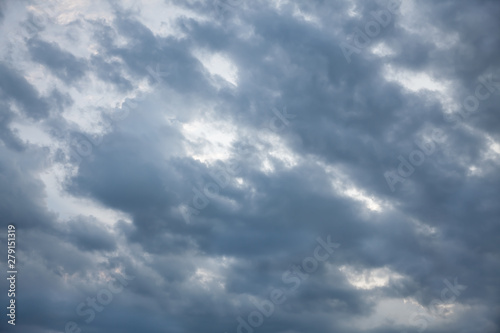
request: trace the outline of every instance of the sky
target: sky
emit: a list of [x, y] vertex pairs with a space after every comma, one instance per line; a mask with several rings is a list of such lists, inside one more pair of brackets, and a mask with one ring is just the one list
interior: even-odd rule
[[[500, 333], [500, 205], [500, 113], [500, 2], [493, 0], [350, 0], [74, 0], [22, 1], [5, 0], [0, 2], [0, 242], [2, 257], [1, 302], [3, 309], [0, 332], [47, 333], [159, 333], [335, 333]], [[8, 273], [8, 248], [14, 249], [16, 274]]]

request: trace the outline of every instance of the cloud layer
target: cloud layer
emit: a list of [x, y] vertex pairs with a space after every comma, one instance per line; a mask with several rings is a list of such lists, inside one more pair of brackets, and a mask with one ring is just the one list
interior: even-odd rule
[[[7, 1], [0, 5], [0, 175], [0, 210], [5, 234], [9, 224], [16, 226], [17, 289], [16, 327], [2, 320], [1, 331], [44, 332], [280, 332], [284, 333], [321, 332], [373, 333], [380, 332], [498, 332], [500, 328], [499, 277], [500, 119], [497, 108], [500, 96], [500, 4], [496, 1], [268, 1], [222, 0], [114, 1], [98, 2], [57, 0], [44, 3]], [[1, 247], [7, 250], [7, 237], [1, 237]], [[5, 278], [0, 289], [9, 290]]]

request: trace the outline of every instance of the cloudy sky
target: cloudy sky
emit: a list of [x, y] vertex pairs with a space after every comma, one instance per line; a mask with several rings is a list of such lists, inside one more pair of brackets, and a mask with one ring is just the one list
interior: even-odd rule
[[1, 252], [6, 264], [8, 224], [16, 227], [16, 326], [7, 323], [7, 266], [2, 264], [1, 299], [3, 310], [0, 331], [30, 333], [103, 332], [230, 333], [377, 333], [444, 332], [500, 333], [500, 205], [500, 113], [500, 2], [493, 0], [394, 1], [388, 0], [78, 0], [20, 1], [0, 1], [0, 180]]

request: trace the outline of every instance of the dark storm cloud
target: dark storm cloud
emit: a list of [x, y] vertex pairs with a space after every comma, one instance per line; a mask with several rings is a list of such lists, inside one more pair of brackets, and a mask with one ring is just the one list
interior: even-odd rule
[[[17, 314], [18, 318], [31, 318], [26, 323], [18, 319], [16, 327], [24, 332], [40, 332], [48, 329], [60, 330], [68, 319], [75, 316], [75, 307], [102, 284], [99, 280], [99, 271], [110, 271], [122, 266], [123, 259], [110, 255], [106, 263], [95, 263], [97, 251], [112, 251], [116, 249], [116, 239], [93, 217], [79, 217], [64, 224], [57, 222], [57, 215], [45, 209], [45, 201], [44, 186], [37, 175], [39, 171], [47, 168], [50, 163], [46, 150], [35, 146], [27, 145], [24, 154], [1, 147], [0, 157], [0, 213], [7, 224], [16, 225], [16, 254], [18, 270], [27, 273], [18, 275], [16, 301], [26, 306], [18, 306]], [[80, 282], [62, 288], [61, 280], [70, 275]], [[3, 320], [0, 326], [2, 331], [11, 331], [7, 323]], [[4, 290], [8, 289], [7, 280], [2, 279], [1, 286]], [[2, 237], [1, 246], [6, 247], [6, 238]]]
[[46, 117], [50, 111], [46, 101], [42, 99], [32, 85], [25, 79], [21, 73], [10, 68], [5, 64], [0, 64], [0, 92], [2, 99], [9, 101], [15, 101], [27, 115], [27, 116], [36, 120]]
[[[261, 281], [267, 270], [256, 269], [265, 259], [257, 254], [272, 253], [285, 263], [288, 258], [279, 255], [279, 251], [290, 251], [306, 240], [295, 237], [294, 233], [311, 234], [327, 231], [325, 217], [336, 217], [327, 225], [346, 243], [344, 255], [339, 255], [338, 263], [347, 262], [363, 268], [389, 267], [408, 276], [411, 282], [399, 287], [399, 294], [410, 295], [423, 290], [425, 305], [441, 287], [438, 283], [442, 278], [457, 275], [468, 281], [477, 280], [471, 276], [473, 270], [463, 269], [460, 263], [440, 258], [440, 253], [448, 253], [449, 258], [465, 255], [452, 240], [454, 232], [477, 228], [454, 224], [452, 215], [443, 220], [443, 212], [432, 214], [437, 199], [455, 191], [441, 187], [451, 182], [446, 174], [454, 171], [464, 173], [456, 164], [442, 164], [443, 170], [436, 174], [435, 166], [446, 162], [440, 152], [410, 180], [422, 189], [410, 198], [405, 194], [390, 197], [382, 173], [394, 162], [396, 153], [412, 148], [414, 140], [425, 125], [447, 126], [442, 117], [443, 111], [436, 98], [430, 93], [410, 93], [391, 83], [386, 83], [380, 72], [383, 61], [360, 56], [357, 67], [344, 67], [342, 54], [335, 46], [335, 38], [328, 41], [311, 28], [298, 23], [290, 17], [276, 15], [271, 11], [240, 15], [255, 24], [257, 36], [262, 36], [253, 47], [211, 24], [190, 22], [188, 30], [197, 43], [214, 50], [229, 50], [239, 67], [242, 80], [236, 99], [228, 98], [230, 114], [240, 121], [240, 126], [256, 126], [265, 112], [266, 105], [275, 103], [260, 86], [283, 90], [283, 96], [278, 102], [289, 104], [293, 114], [307, 113], [307, 121], [297, 122], [293, 133], [284, 136], [300, 154], [311, 154], [320, 160], [339, 164], [355, 183], [392, 202], [401, 201], [400, 214], [384, 214], [376, 220], [391, 222], [377, 224], [352, 213], [355, 204], [344, 199], [319, 192], [317, 186], [323, 182], [321, 174], [316, 179], [305, 176], [321, 172], [313, 167], [296, 169], [290, 174], [283, 170], [269, 177], [254, 171], [251, 161], [242, 173], [246, 180], [257, 188], [259, 195], [255, 198], [232, 186], [225, 189], [226, 195], [243, 204], [241, 209], [224, 211], [224, 205], [216, 200], [195, 219], [210, 222], [211, 227], [194, 232], [194, 227], [188, 228], [198, 247], [205, 253], [234, 255], [238, 258], [258, 258], [256, 265], [244, 265], [240, 270], [242, 276], [228, 274], [227, 288], [238, 293], [251, 292], [257, 294], [266, 287]], [[394, 31], [386, 35], [387, 43], [399, 51], [393, 60], [406, 68], [426, 68], [456, 80], [455, 73], [433, 60], [429, 55], [436, 52], [433, 45], [395, 26]], [[363, 292], [346, 287], [347, 292], [328, 295], [324, 284], [320, 284], [316, 297], [313, 289], [308, 289], [298, 296], [299, 312], [314, 309], [330, 298], [349, 304], [348, 298], [356, 299], [357, 307], [344, 309], [351, 315], [370, 312], [374, 304], [364, 299]], [[137, 190], [149, 182], [145, 179], [136, 185], [134, 180], [128, 180], [128, 192], [141, 196], [122, 206], [129, 211], [146, 209], [155, 215], [147, 215], [149, 227], [162, 224], [157, 212], [170, 203], [149, 199], [157, 186], [146, 186], [148, 194]], [[104, 173], [100, 181], [95, 174], [114, 163], [109, 154], [98, 155], [105, 160], [100, 167], [85, 166], [75, 185], [87, 189], [95, 196], [98, 187], [89, 184], [100, 184], [112, 174]], [[420, 239], [405, 214], [440, 228], [441, 232], [436, 239]], [[274, 320], [289, 322], [282, 328], [321, 327], [304, 317], [292, 320], [287, 314]], [[185, 179], [194, 179], [209, 172], [203, 168], [184, 168], [175, 170]], [[182, 235], [185, 231], [176, 230], [174, 226], [180, 225], [180, 216], [167, 217], [164, 228], [172, 241], [172, 232]], [[241, 96], [261, 102], [255, 115], [238, 116], [238, 111], [250, 108]], [[252, 53], [264, 53], [274, 47], [282, 49], [268, 66]], [[141, 167], [132, 172], [134, 163], [126, 174], [139, 178], [144, 171], [151, 177], [162, 170]], [[449, 150], [454, 151], [465, 144], [471, 145], [468, 155], [486, 143], [482, 141], [462, 141]], [[496, 210], [476, 212], [460, 219], [465, 223], [475, 216], [499, 215]], [[135, 232], [147, 233], [140, 214], [134, 213], [134, 223], [141, 227]], [[149, 45], [156, 44], [146, 31], [139, 28], [138, 32]], [[149, 249], [161, 235], [143, 237]], [[109, 192], [99, 197], [106, 201], [121, 197]], [[422, 257], [432, 263], [428, 270], [421, 270]], [[138, 62], [128, 53], [127, 62], [135, 68]], [[478, 285], [475, 293], [463, 298], [476, 297], [483, 293]], [[261, 214], [253, 216], [248, 207], [256, 207]], [[144, 141], [141, 152], [151, 149]], [[414, 51], [403, 44], [411, 40]], [[371, 4], [362, 13], [378, 8]], [[245, 77], [252, 77], [251, 85], [246, 85]], [[125, 146], [130, 146], [129, 139], [121, 138]], [[139, 44], [141, 52], [145, 52], [146, 44]], [[458, 189], [461, 182], [455, 180], [454, 187]], [[251, 249], [258, 242], [262, 242], [258, 249]], [[439, 54], [433, 56], [441, 59], [447, 55]], [[280, 324], [273, 322], [265, 330]], [[115, 184], [124, 184], [124, 180], [117, 180]], [[322, 82], [322, 73], [329, 74]], [[181, 186], [177, 193], [186, 192]]]
[[11, 151], [5, 147], [1, 147], [2, 151], [2, 159], [0, 162], [0, 167], [2, 171], [2, 195], [1, 202], [2, 214], [6, 220], [13, 224], [18, 224], [27, 227], [37, 226], [42, 227], [48, 225], [52, 217], [46, 211], [44, 207], [43, 196], [43, 183], [33, 175], [45, 167], [46, 158], [44, 149], [34, 147], [27, 150], [27, 154], [22, 155], [15, 151]]
[[68, 221], [68, 229], [67, 236], [70, 242], [82, 250], [98, 250], [111, 251], [116, 249], [116, 244], [112, 235], [94, 218], [77, 217], [76, 221]]
[[[174, 244], [187, 246], [186, 241], [178, 240], [162, 241], [162, 231], [175, 230], [183, 234], [189, 231], [181, 221], [180, 215], [173, 219], [168, 207], [179, 203], [179, 196], [182, 191], [187, 195], [190, 189], [184, 187], [192, 175], [203, 173], [203, 168], [190, 160], [173, 158], [166, 164], [165, 153], [174, 155], [182, 150], [178, 148], [180, 136], [177, 130], [161, 120], [161, 115], [150, 109], [151, 105], [141, 103], [121, 124], [121, 130], [103, 138], [104, 142], [94, 153], [92, 159], [84, 161], [80, 167], [81, 173], [68, 184], [68, 189], [75, 194], [90, 195], [109, 206], [131, 214], [134, 218], [138, 233], [143, 234], [130, 237], [143, 239], [146, 247], [155, 252], [169, 248], [176, 250]], [[143, 112], [151, 112], [149, 117], [143, 117]], [[183, 174], [190, 171], [188, 175]], [[150, 237], [150, 241], [145, 241]]]
[[14, 70], [8, 66], [0, 64], [0, 71], [1, 75], [0, 82], [0, 95], [3, 99], [0, 106], [0, 140], [8, 147], [15, 150], [20, 151], [24, 150], [25, 146], [23, 141], [19, 137], [17, 133], [11, 129], [12, 122], [20, 119], [18, 115], [12, 110], [12, 106], [19, 106], [25, 115], [33, 120], [37, 121], [46, 120], [51, 110], [61, 112], [63, 108], [71, 105], [71, 98], [54, 88], [50, 95], [45, 97], [41, 97], [34, 87], [24, 78], [22, 73]]
[[[181, 92], [188, 94], [196, 94], [195, 98], [209, 98], [209, 94], [214, 92], [213, 86], [209, 85], [202, 71], [202, 67], [198, 60], [191, 55], [190, 48], [193, 45], [187, 41], [170, 38], [161, 39], [154, 36], [150, 30], [140, 23], [126, 16], [119, 15], [115, 21], [116, 33], [125, 37], [129, 40], [128, 44], [124, 47], [114, 47], [106, 43], [101, 44], [104, 53], [110, 56], [118, 56], [124, 61], [129, 71], [136, 76], [143, 77], [147, 77], [150, 82], [155, 85], [163, 82], [162, 78], [157, 77], [157, 72], [164, 73], [169, 86]], [[108, 31], [109, 27], [102, 27], [101, 30]]]
[[[155, 89], [144, 98], [130, 98], [128, 117], [113, 125], [102, 141], [64, 182], [65, 194], [90, 200], [127, 214], [132, 222], [121, 221], [110, 227], [92, 216], [80, 216], [62, 222], [44, 206], [44, 186], [36, 174], [59, 159], [47, 160], [41, 148], [22, 143], [9, 127], [14, 115], [5, 102], [0, 163], [2, 216], [26, 229], [22, 237], [32, 245], [21, 251], [24, 261], [23, 304], [45, 304], [40, 313], [34, 306], [25, 306], [19, 320], [32, 326], [22, 331], [63, 330], [66, 322], [74, 319], [85, 332], [121, 331], [176, 332], [237, 332], [239, 316], [248, 323], [250, 313], [269, 296], [272, 288], [290, 289], [293, 280], [283, 279], [287, 271], [313, 253], [316, 238], [329, 236], [342, 246], [275, 309], [254, 332], [396, 332], [416, 330], [412, 309], [399, 322], [381, 312], [378, 302], [394, 298], [401, 302], [391, 312], [407, 308], [402, 299], [412, 299], [431, 312], [433, 300], [442, 298], [445, 279], [468, 287], [452, 301], [455, 322], [427, 321], [426, 332], [497, 332], [500, 294], [496, 281], [500, 270], [498, 251], [500, 179], [498, 175], [498, 155], [492, 152], [491, 138], [498, 143], [498, 93], [481, 101], [479, 109], [456, 126], [444, 117], [447, 107], [431, 87], [414, 92], [387, 77], [387, 64], [397, 70], [422, 71], [447, 84], [452, 99], [460, 105], [486, 75], [497, 73], [499, 44], [498, 2], [443, 1], [439, 3], [418, 0], [412, 12], [402, 5], [388, 26], [348, 64], [339, 45], [349, 39], [348, 35], [374, 18], [372, 12], [387, 9], [387, 3], [372, 1], [356, 3], [357, 16], [346, 14], [354, 7], [348, 2], [311, 1], [300, 5], [285, 4], [279, 11], [268, 1], [243, 2], [222, 0], [214, 5], [195, 1], [176, 3], [204, 15], [214, 15], [207, 21], [180, 16], [175, 23], [184, 37], [160, 37], [114, 1], [112, 20], [88, 20], [99, 52], [88, 59], [78, 58], [56, 44], [35, 37], [27, 42], [32, 59], [46, 66], [65, 83], [76, 83], [91, 71], [121, 92], [131, 92], [145, 77]], [[199, 154], [208, 139], [203, 138], [193, 143], [185, 136], [184, 125], [197, 121], [204, 124], [222, 119], [234, 123], [238, 135], [230, 154], [239, 168], [204, 206], [186, 222], [179, 207], [194, 205], [194, 199], [221, 169], [190, 156], [189, 145]], [[61, 112], [75, 101], [55, 89], [47, 103], [21, 75], [0, 64], [0, 92], [33, 119], [48, 115], [49, 106]], [[104, 286], [103, 276], [109, 277], [118, 268], [136, 277], [92, 322], [86, 325], [73, 308]], [[400, 155], [407, 158], [435, 128], [443, 132], [443, 139], [434, 142], [434, 150], [396, 190], [391, 192], [383, 173], [398, 167]], [[238, 67], [238, 86], [213, 87], [216, 80], [192, 54], [194, 48], [223, 53]], [[292, 167], [272, 153], [277, 141], [266, 141], [258, 134], [273, 116], [272, 107], [284, 108], [294, 116], [286, 130], [274, 134], [296, 159]], [[362, 279], [364, 272], [378, 269], [390, 270], [392, 274], [386, 285], [363, 289], [354, 285], [346, 272], [352, 271]], [[345, 195], [351, 185], [381, 204], [380, 212], [370, 211], [361, 200]], [[68, 121], [56, 115], [43, 124], [76, 131]], [[371, 50], [382, 41], [394, 52], [378, 57]], [[436, 42], [437, 31], [452, 35], [444, 46]], [[297, 16], [297, 8], [319, 21], [318, 25]], [[261, 165], [267, 157], [275, 170], [264, 173]], [[407, 28], [412, 19], [419, 20], [418, 27]], [[159, 82], [152, 71], [164, 72]], [[335, 181], [344, 182], [334, 191], [331, 187]], [[471, 166], [481, 169], [471, 176]], [[240, 146], [250, 147], [244, 154]]]
[[27, 44], [29, 51], [33, 60], [44, 65], [55, 75], [66, 83], [72, 83], [79, 80], [84, 76], [88, 66], [85, 60], [79, 59], [72, 54], [63, 50], [55, 43], [46, 42], [37, 38], [33, 38], [28, 41]]

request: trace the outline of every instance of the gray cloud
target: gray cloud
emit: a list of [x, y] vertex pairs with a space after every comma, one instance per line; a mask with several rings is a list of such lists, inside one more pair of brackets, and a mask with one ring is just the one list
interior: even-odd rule
[[[353, 33], [375, 19], [373, 13], [388, 8], [389, 2], [311, 1], [307, 3], [221, 0], [216, 3], [199, 1], [170, 1], [154, 7], [142, 2], [131, 8], [118, 0], [92, 7], [58, 7], [54, 18], [17, 48], [23, 56], [0, 65], [1, 120], [0, 169], [0, 214], [19, 229], [18, 324], [24, 332], [63, 331], [67, 321], [75, 321], [83, 332], [194, 332], [245, 332], [238, 317], [251, 324], [251, 316], [276, 288], [287, 291], [286, 300], [268, 318], [262, 309], [263, 323], [249, 328], [256, 332], [413, 332], [424, 326], [425, 332], [497, 332], [499, 327], [498, 250], [499, 145], [498, 84], [498, 3], [494, 1], [399, 2], [389, 24], [347, 62], [339, 44], [353, 42]], [[89, 324], [74, 309], [88, 297], [94, 297], [119, 271], [136, 277]], [[290, 271], [314, 252], [316, 238], [329, 236], [342, 246], [306, 278]], [[422, 150], [423, 161], [392, 191], [384, 175]], [[280, 109], [293, 116], [281, 131], [269, 126]], [[40, 64], [52, 75], [43, 84], [34, 73]], [[478, 99], [477, 109], [465, 116], [467, 96]], [[443, 138], [434, 140], [431, 154], [423, 148], [439, 129]], [[91, 150], [84, 153], [71, 144], [76, 137]], [[445, 281], [467, 286], [459, 295]], [[64, 204], [79, 210], [68, 216]], [[71, 36], [64, 42], [54, 42], [59, 36]], [[188, 207], [193, 213], [188, 220], [183, 213]], [[443, 294], [456, 296], [446, 303]], [[82, 101], [86, 98], [96, 102], [95, 106]], [[13, 330], [2, 321], [2, 330]]]
[[68, 52], [63, 51], [56, 43], [49, 43], [35, 38], [29, 40], [27, 44], [30, 53], [33, 60], [42, 64], [48, 67], [52, 73], [58, 77], [66, 83], [70, 83], [80, 79], [84, 76], [87, 66], [86, 61], [76, 58], [75, 56]]
[[47, 116], [49, 111], [49, 108], [46, 101], [40, 97], [35, 89], [22, 75], [22, 74], [3, 64], [0, 64], [0, 92], [4, 100], [16, 102], [22, 109], [28, 117], [35, 119], [40, 119]]

